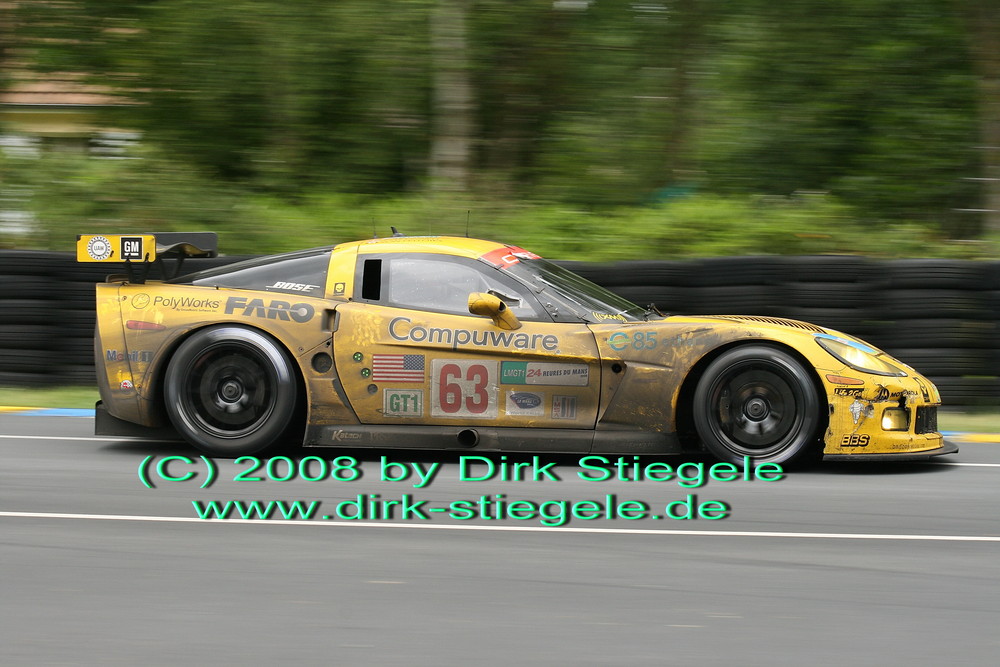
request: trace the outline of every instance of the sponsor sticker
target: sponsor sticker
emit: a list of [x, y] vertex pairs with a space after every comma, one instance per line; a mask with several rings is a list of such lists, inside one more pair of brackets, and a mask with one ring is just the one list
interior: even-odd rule
[[94, 236], [87, 242], [87, 252], [90, 258], [95, 260], [102, 261], [110, 258], [113, 251], [109, 239], [103, 236]]
[[265, 304], [264, 300], [259, 298], [249, 299], [242, 297], [229, 297], [226, 302], [225, 314], [235, 314], [245, 317], [254, 317], [303, 323], [309, 322], [313, 317], [315, 313], [313, 306], [307, 303], [291, 303], [279, 300], [271, 300]]
[[120, 259], [125, 260], [130, 260], [141, 261], [144, 259], [143, 246], [143, 241], [142, 237], [130, 237], [122, 236], [120, 239]]
[[506, 400], [505, 411], [507, 415], [514, 416], [534, 416], [539, 417], [545, 415], [544, 397], [543, 395], [531, 392], [519, 391], [509, 391], [506, 395]]
[[105, 350], [105, 360], [112, 362], [119, 362], [126, 361], [137, 363], [148, 363], [152, 361], [153, 355], [152, 351], [135, 350], [127, 352], [111, 349]]
[[397, 389], [384, 389], [383, 412], [384, 416], [399, 417], [421, 417], [423, 413], [423, 390]]
[[264, 289], [271, 289], [295, 292], [311, 292], [319, 288], [319, 285], [298, 283], [292, 282], [278, 281], [268, 286]]
[[190, 311], [213, 312], [217, 311], [221, 304], [218, 300], [188, 297], [169, 297], [155, 296], [153, 299], [153, 307], [166, 308], [176, 311]]
[[423, 383], [425, 379], [425, 360], [423, 355], [413, 354], [373, 354], [372, 359], [372, 372], [371, 379], [375, 382], [408, 382]]
[[585, 364], [540, 362], [528, 362], [507, 361], [502, 362], [501, 379], [502, 384], [566, 386], [587, 386], [589, 382], [589, 367]]
[[480, 330], [455, 329], [444, 327], [431, 327], [413, 324], [408, 317], [396, 317], [389, 322], [388, 333], [394, 340], [402, 342], [414, 342], [429, 345], [435, 344], [449, 347], [454, 350], [470, 347], [483, 347], [505, 349], [541, 349], [551, 352], [558, 351], [559, 339], [555, 334], [529, 333], [490, 329]]
[[552, 398], [552, 406], [551, 415], [553, 419], [564, 419], [571, 420], [576, 418], [577, 412], [577, 399], [575, 396], [561, 395], [554, 395]]
[[150, 302], [150, 298], [148, 294], [144, 293], [138, 293], [133, 296], [131, 300], [132, 307], [135, 309], [144, 309], [148, 306]]

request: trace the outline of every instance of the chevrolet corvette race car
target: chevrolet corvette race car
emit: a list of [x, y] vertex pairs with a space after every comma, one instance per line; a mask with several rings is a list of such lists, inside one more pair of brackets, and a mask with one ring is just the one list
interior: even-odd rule
[[937, 432], [938, 390], [915, 370], [852, 336], [803, 322], [756, 316], [663, 316], [638, 306], [523, 248], [468, 238], [392, 236], [257, 258], [160, 281], [145, 280], [150, 265], [165, 258], [214, 254], [214, 235], [79, 236], [79, 261], [126, 262], [128, 272], [97, 284], [96, 364], [101, 399], [97, 412], [97, 434], [121, 434], [126, 427], [171, 427], [194, 446], [213, 455], [257, 454], [293, 437], [312, 447], [452, 448], [482, 451], [663, 454], [705, 450], [724, 461], [786, 462], [813, 457], [852, 460], [923, 458], [958, 451]]

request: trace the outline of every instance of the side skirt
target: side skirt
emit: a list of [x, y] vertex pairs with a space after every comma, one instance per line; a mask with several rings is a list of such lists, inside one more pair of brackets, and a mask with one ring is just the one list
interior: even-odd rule
[[346, 425], [342, 426], [311, 426], [307, 428], [304, 447], [363, 447], [401, 449], [431, 449], [524, 452], [666, 454], [681, 453], [682, 449], [675, 434], [640, 431], [595, 431], [572, 429], [553, 429], [493, 427], [400, 425]]

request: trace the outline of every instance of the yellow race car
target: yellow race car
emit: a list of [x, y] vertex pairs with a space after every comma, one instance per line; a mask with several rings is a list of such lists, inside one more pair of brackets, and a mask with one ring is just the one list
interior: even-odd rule
[[128, 272], [97, 285], [98, 434], [109, 435], [167, 426], [205, 453], [230, 456], [256, 454], [293, 437], [312, 447], [451, 448], [480, 451], [665, 454], [705, 450], [723, 461], [784, 463], [812, 457], [846, 460], [923, 458], [957, 451], [937, 430], [938, 391], [931, 382], [909, 367], [852, 336], [799, 321], [753, 316], [662, 316], [638, 306], [530, 252], [511, 245], [469, 238], [392, 236], [252, 259], [161, 281], [144, 280], [153, 261], [214, 253], [207, 235], [79, 236], [78, 260], [127, 263]]

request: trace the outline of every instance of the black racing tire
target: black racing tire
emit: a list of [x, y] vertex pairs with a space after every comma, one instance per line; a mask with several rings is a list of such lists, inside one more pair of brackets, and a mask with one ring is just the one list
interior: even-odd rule
[[288, 429], [296, 413], [298, 383], [291, 359], [279, 343], [261, 331], [237, 326], [217, 326], [198, 331], [181, 344], [169, 362], [164, 380], [164, 394], [167, 412], [175, 428], [188, 442], [211, 455], [230, 456], [258, 454], [277, 444]]
[[744, 345], [725, 352], [708, 365], [694, 392], [693, 414], [696, 430], [702, 442], [711, 454], [724, 461], [742, 463], [745, 455], [757, 462], [790, 463], [817, 457], [821, 452], [819, 433], [823, 423], [820, 396], [810, 371], [790, 354], [776, 347], [764, 345]]

